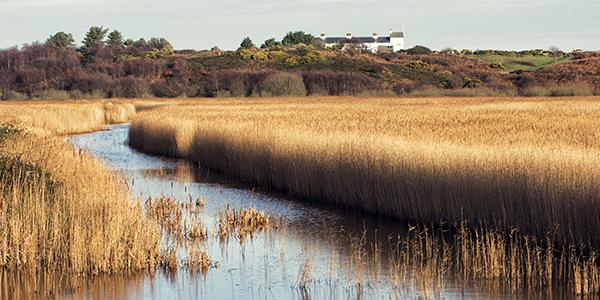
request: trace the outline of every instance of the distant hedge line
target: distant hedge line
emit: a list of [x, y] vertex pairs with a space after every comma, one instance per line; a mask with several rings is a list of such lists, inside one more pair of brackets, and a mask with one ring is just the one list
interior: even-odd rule
[[[376, 96], [445, 94], [460, 95], [557, 95], [567, 93], [559, 91], [565, 83], [558, 86], [556, 82], [566, 82], [570, 84], [571, 94], [598, 94], [598, 88], [574, 76], [568, 70], [558, 74], [544, 73], [542, 77], [534, 73], [504, 74], [481, 62], [458, 56], [384, 54], [380, 55], [344, 53], [338, 53], [333, 57], [326, 57], [316, 50], [301, 48], [287, 52], [281, 51], [259, 51], [245, 50], [213, 55], [199, 63], [195, 58], [171, 53], [167, 55], [159, 51], [137, 47], [121, 48], [103, 44], [97, 44], [86, 58], [74, 49], [35, 44], [18, 49], [0, 50], [0, 99], [62, 99], [95, 98], [188, 97], [250, 97], [320, 95], [361, 95]], [[297, 65], [289, 62], [292, 58], [298, 60]], [[581, 71], [589, 79], [591, 75]], [[267, 58], [259, 59], [261, 54]], [[571, 77], [578, 79], [569, 81]]]

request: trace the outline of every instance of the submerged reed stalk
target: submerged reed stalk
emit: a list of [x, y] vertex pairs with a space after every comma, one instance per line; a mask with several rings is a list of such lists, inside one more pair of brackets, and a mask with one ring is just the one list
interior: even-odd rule
[[253, 237], [256, 233], [268, 229], [272, 218], [264, 212], [260, 211], [253, 207], [248, 207], [250, 208], [243, 207], [238, 210], [232, 209], [227, 205], [221, 210], [217, 216], [217, 223], [220, 241], [223, 242], [231, 235], [235, 235], [242, 244], [247, 236]]

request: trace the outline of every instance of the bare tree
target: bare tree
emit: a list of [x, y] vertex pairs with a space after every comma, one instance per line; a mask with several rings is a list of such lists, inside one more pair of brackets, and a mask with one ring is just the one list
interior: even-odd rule
[[558, 63], [557, 62], [557, 60], [561, 53], [561, 50], [556, 46], [552, 46], [548, 48], [554, 58], [554, 64]]

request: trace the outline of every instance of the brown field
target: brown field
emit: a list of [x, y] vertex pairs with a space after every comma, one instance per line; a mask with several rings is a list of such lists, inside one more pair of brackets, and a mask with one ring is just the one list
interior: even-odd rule
[[573, 97], [569, 98], [487, 98], [469, 99], [441, 98], [427, 99], [311, 98], [286, 98], [263, 100], [190, 101], [139, 114], [134, 120], [129, 135], [131, 145], [145, 152], [187, 158], [213, 169], [303, 198], [320, 200], [413, 221], [458, 223], [463, 220], [490, 228], [517, 229], [522, 232], [561, 241], [591, 242], [595, 247], [600, 245], [600, 158], [600, 97]]

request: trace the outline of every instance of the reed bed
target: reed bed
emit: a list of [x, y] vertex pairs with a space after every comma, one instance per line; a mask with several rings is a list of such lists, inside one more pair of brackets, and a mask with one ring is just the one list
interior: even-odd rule
[[[61, 292], [57, 287], [65, 288], [71, 284], [70, 289], [79, 286], [71, 279], [101, 275], [129, 274], [144, 270], [152, 270], [159, 262], [160, 233], [157, 224], [145, 216], [141, 205], [131, 201], [121, 179], [90, 156], [65, 143], [60, 135], [84, 132], [101, 129], [107, 124], [127, 121], [136, 113], [133, 104], [102, 101], [82, 102], [12, 102], [0, 104], [0, 270], [4, 276], [18, 278], [24, 274], [40, 285], [28, 293], [37, 293], [37, 297], [47, 297]], [[8, 284], [3, 282], [2, 289], [21, 289]]]
[[424, 223], [444, 221], [456, 224], [464, 220], [477, 227], [518, 231], [543, 238], [552, 230], [554, 240], [590, 243], [600, 247], [600, 237], [596, 234], [600, 227], [600, 142], [598, 138], [600, 110], [599, 98], [494, 98], [460, 99], [453, 98], [405, 99], [331, 98], [206, 101], [181, 103], [139, 114], [133, 121], [129, 134], [129, 142], [135, 148], [150, 153], [185, 158], [209, 168], [302, 198], [326, 201], [339, 205]]
[[0, 121], [5, 124], [11, 124], [28, 130], [43, 131], [60, 135], [89, 132], [102, 129], [106, 124], [121, 123], [128, 122], [136, 113], [136, 109], [135, 105], [129, 102], [87, 101], [74, 101], [44, 102], [30, 101], [28, 102], [10, 102], [0, 104]]
[[86, 154], [76, 151], [58, 138], [51, 136], [40, 136], [33, 134], [21, 133], [4, 139], [0, 146], [1, 159], [0, 164], [0, 268], [13, 271], [26, 271], [33, 275], [41, 273], [58, 273], [88, 275], [124, 273], [152, 268], [157, 264], [160, 237], [156, 225], [145, 217], [140, 206], [130, 202], [124, 188], [110, 171]]

